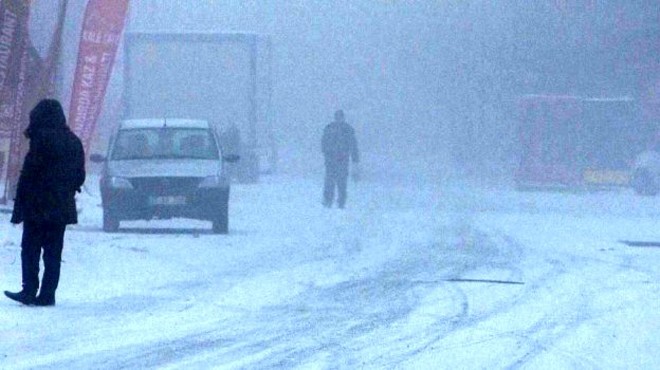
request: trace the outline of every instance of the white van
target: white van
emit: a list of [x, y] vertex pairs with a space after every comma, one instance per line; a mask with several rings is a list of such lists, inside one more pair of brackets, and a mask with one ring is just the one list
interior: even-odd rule
[[238, 161], [238, 156], [224, 156], [216, 134], [207, 121], [186, 119], [137, 119], [122, 121], [112, 138], [106, 156], [95, 154], [90, 157], [91, 161], [104, 163], [100, 184], [103, 210], [103, 230], [110, 232], [118, 231], [121, 220], [137, 220], [166, 219], [178, 217], [207, 220], [211, 221], [214, 233], [228, 233], [228, 209], [230, 182], [223, 163]]

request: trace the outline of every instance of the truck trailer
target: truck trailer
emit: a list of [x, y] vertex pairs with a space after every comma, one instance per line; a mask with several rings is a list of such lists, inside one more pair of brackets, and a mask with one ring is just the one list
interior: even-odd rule
[[201, 119], [207, 121], [218, 130], [220, 135], [231, 128], [238, 129], [241, 136], [240, 154], [241, 159], [237, 165], [236, 176], [240, 182], [257, 182], [261, 172], [273, 169], [276, 156], [270, 119], [271, 80], [270, 75], [271, 42], [268, 36], [248, 33], [202, 32], [156, 32], [132, 31], [125, 34], [124, 47], [124, 69], [122, 97], [123, 119]]

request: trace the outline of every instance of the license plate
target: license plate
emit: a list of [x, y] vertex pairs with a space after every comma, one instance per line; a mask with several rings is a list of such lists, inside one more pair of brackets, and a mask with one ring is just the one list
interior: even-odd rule
[[159, 196], [157, 197], [151, 197], [150, 196], [149, 201], [151, 205], [185, 205], [186, 203], [186, 197], [184, 196]]

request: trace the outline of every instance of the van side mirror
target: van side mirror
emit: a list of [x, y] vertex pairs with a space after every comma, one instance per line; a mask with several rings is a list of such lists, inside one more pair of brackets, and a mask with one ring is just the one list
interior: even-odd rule
[[223, 158], [222, 158], [224, 162], [233, 163], [238, 161], [239, 159], [240, 161], [240, 156], [235, 154], [229, 154], [227, 155], [223, 155]]
[[94, 153], [96, 154], [91, 154], [89, 158], [90, 160], [91, 161], [95, 163], [101, 163], [106, 161], [106, 157], [100, 154]]

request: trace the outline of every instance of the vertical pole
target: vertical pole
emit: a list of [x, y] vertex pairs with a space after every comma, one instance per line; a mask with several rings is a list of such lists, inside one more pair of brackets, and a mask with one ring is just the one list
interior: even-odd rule
[[[55, 91], [54, 96], [56, 96], [59, 101], [63, 102], [64, 87], [65, 83], [64, 83], [62, 55], [62, 51], [60, 50], [55, 61], [52, 63], [55, 63], [54, 80]], [[68, 0], [62, 0], [61, 11], [62, 12], [61, 17], [63, 23], [66, 24], [66, 12], [68, 8]], [[63, 28], [60, 35], [60, 44], [62, 42], [64, 32]]]
[[129, 34], [125, 34], [124, 38], [123, 53], [123, 66], [122, 81], [121, 98], [120, 96], [122, 114], [121, 115], [121, 120], [125, 119], [129, 117], [130, 107], [130, 101], [128, 93], [131, 89], [130, 85], [131, 81], [129, 77], [130, 75], [130, 68], [131, 46], [133, 44], [135, 44], [135, 39], [134, 35]]
[[257, 182], [259, 171], [257, 149], [257, 35], [250, 35], [249, 39], [250, 61], [250, 83], [249, 98], [250, 102], [249, 117], [248, 146], [248, 158], [245, 158], [250, 182]]
[[137, 36], [131, 33], [132, 26], [135, 21], [134, 16], [139, 12], [135, 9], [139, 9], [136, 3], [129, 1], [126, 17], [126, 28], [123, 34], [123, 39], [119, 46], [123, 49], [118, 51], [122, 58], [122, 62], [120, 64], [123, 70], [118, 72], [121, 74], [121, 88], [119, 100], [120, 102], [120, 121], [129, 118], [131, 109], [129, 91], [131, 91], [130, 69], [131, 53], [131, 48], [134, 48], [137, 41]]
[[272, 72], [272, 41], [270, 35], [267, 38], [267, 57], [268, 69], [267, 82], [268, 86], [267, 97], [267, 103], [266, 116], [269, 142], [270, 148], [270, 161], [269, 167], [270, 172], [275, 174], [278, 160], [278, 150], [272, 122], [272, 97], [273, 93]]
[[250, 52], [250, 81], [249, 98], [250, 102], [249, 121], [249, 145], [252, 149], [256, 148], [257, 140], [257, 134], [256, 130], [257, 120], [257, 72], [256, 59], [257, 55], [256, 44], [256, 35], [252, 35], [249, 42]]

